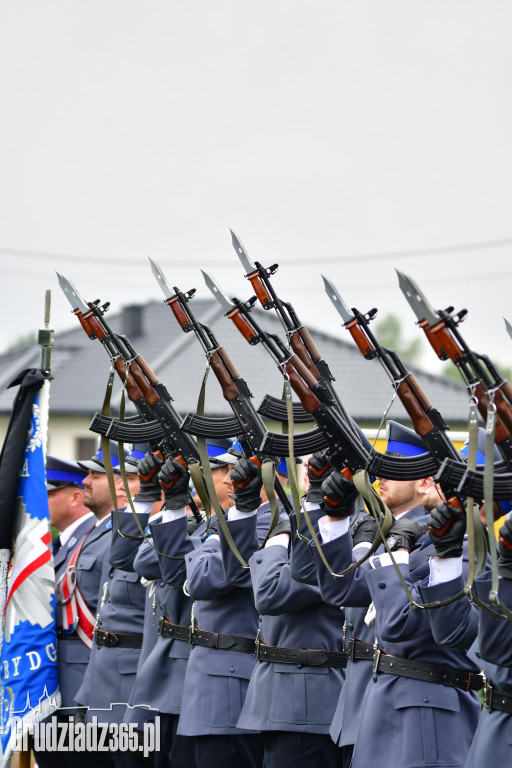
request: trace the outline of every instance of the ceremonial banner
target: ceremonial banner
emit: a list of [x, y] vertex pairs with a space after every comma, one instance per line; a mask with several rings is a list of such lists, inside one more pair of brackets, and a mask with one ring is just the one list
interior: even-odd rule
[[43, 447], [44, 442], [43, 425], [45, 418], [40, 409], [39, 396], [42, 384], [48, 378], [40, 369], [30, 369], [23, 372], [10, 386], [19, 385], [7, 434], [0, 459], [0, 608], [2, 620], [0, 682], [0, 732], [2, 763], [3, 768], [10, 765], [17, 734], [13, 728], [13, 721], [23, 724], [22, 732], [27, 731], [31, 723], [38, 722], [55, 710], [59, 703], [56, 646], [54, 580]]

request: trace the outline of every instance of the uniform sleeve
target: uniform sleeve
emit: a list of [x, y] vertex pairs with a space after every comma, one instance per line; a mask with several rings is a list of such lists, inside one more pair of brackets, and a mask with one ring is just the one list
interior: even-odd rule
[[[312, 552], [316, 567], [318, 582], [324, 602], [336, 606], [367, 607], [371, 601], [371, 596], [365, 575], [370, 568], [370, 564], [366, 561], [357, 568], [340, 578], [336, 579], [327, 570], [321, 558], [314, 542], [310, 542], [309, 546]], [[322, 545], [322, 550], [328, 562], [335, 574], [344, 571], [353, 561], [352, 537], [350, 531]]]
[[185, 560], [187, 584], [187, 590], [191, 597], [198, 600], [210, 600], [232, 591], [236, 587], [227, 580], [224, 571], [221, 547], [220, 541], [211, 536], [197, 549], [187, 554]]
[[[112, 539], [109, 557], [109, 561], [112, 566], [121, 570], [134, 572], [134, 568], [133, 563], [139, 547], [143, 540], [141, 532], [136, 520], [130, 510], [123, 509], [119, 511], [119, 526], [115, 511], [111, 511], [112, 527]], [[138, 511], [137, 515], [140, 526], [145, 531], [150, 514]]]
[[[492, 575], [489, 573], [478, 576], [474, 583], [474, 589], [478, 599], [491, 607], [498, 615], [491, 614], [483, 610], [480, 611], [479, 632], [480, 655], [486, 660], [499, 666], [512, 667], [512, 623], [499, 615], [499, 611], [490, 603], [489, 596], [492, 585]], [[499, 583], [498, 596], [507, 607], [512, 610], [512, 580], [500, 577]]]
[[[477, 637], [478, 631], [479, 610], [474, 603], [464, 596], [445, 605], [427, 610], [427, 614], [435, 641], [440, 645], [468, 649]], [[464, 587], [464, 580], [462, 575], [449, 581], [432, 586], [428, 586], [428, 580], [423, 580], [418, 586], [422, 601], [426, 603], [437, 602], [442, 602], [459, 593]]]
[[187, 517], [182, 517], [169, 522], [160, 522], [150, 523], [150, 527], [159, 560], [162, 578], [165, 582], [175, 587], [181, 588], [186, 578], [185, 556], [193, 550], [193, 545], [187, 530]]
[[[258, 523], [256, 516], [252, 515], [226, 522], [236, 547], [246, 563], [259, 546]], [[251, 578], [249, 568], [244, 568], [231, 548], [221, 529], [219, 529], [219, 534], [225, 578], [232, 584], [244, 588], [251, 588]]]
[[288, 561], [288, 549], [283, 546], [271, 546], [257, 552], [250, 558], [249, 564], [256, 608], [262, 615], [278, 615], [300, 609], [323, 601], [318, 587], [297, 582], [292, 578], [290, 565]]

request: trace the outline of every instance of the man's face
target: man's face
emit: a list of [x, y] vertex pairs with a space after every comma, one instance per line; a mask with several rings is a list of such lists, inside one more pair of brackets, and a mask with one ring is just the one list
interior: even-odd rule
[[379, 478], [379, 490], [380, 496], [394, 514], [399, 514], [412, 508], [418, 504], [417, 496], [416, 492], [417, 488], [417, 481], [401, 481]]
[[422, 504], [426, 511], [430, 512], [436, 507], [437, 503], [441, 501], [445, 501], [445, 497], [443, 493], [438, 485], [432, 481], [430, 489], [427, 492], [423, 497]]
[[234, 494], [232, 482], [230, 477], [230, 473], [234, 466], [234, 464], [229, 464], [212, 470], [212, 475], [215, 488], [219, 501], [220, 505], [224, 510], [234, 505]]
[[[128, 505], [128, 499], [121, 476], [115, 474], [116, 482], [118, 507], [124, 507]], [[126, 473], [126, 476], [131, 498], [133, 498], [139, 490], [140, 486], [140, 480], [138, 474], [129, 472], [131, 473]]]
[[87, 475], [82, 481], [84, 486], [83, 497], [83, 504], [90, 509], [99, 520], [107, 515], [113, 507], [113, 504], [106, 473], [89, 470]]
[[70, 501], [72, 496], [78, 489], [72, 486], [65, 486], [48, 491], [48, 499], [50, 524], [60, 531], [64, 530], [70, 524]]

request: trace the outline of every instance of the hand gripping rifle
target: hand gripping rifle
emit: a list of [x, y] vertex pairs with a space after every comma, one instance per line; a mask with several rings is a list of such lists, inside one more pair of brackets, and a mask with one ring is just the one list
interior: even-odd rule
[[[486, 421], [490, 403], [494, 403], [496, 410], [495, 442], [504, 460], [497, 464], [494, 491], [496, 499], [508, 499], [511, 495], [512, 443], [512, 387], [501, 375], [488, 356], [479, 354], [473, 351], [464, 340], [459, 330], [459, 326], [468, 312], [464, 309], [455, 314], [453, 307], [438, 311], [434, 310], [416, 283], [409, 277], [397, 270], [400, 287], [417, 318], [419, 324], [437, 355], [442, 360], [450, 359], [458, 369], [471, 395], [476, 397], [480, 414]], [[461, 477], [457, 467], [449, 460], [441, 472], [447, 476], [451, 476], [453, 482], [458, 479], [461, 490], [483, 499], [483, 480], [479, 471], [466, 470]]]
[[[253, 458], [260, 467], [263, 461], [270, 459], [277, 464], [276, 457], [284, 454], [282, 450], [276, 452], [262, 450], [262, 445], [269, 433], [260, 415], [252, 404], [252, 395], [246, 382], [238, 373], [224, 348], [220, 346], [210, 327], [197, 321], [188, 304], [195, 294], [195, 288], [183, 294], [177, 287], [171, 288], [157, 263], [150, 258], [152, 271], [163, 292], [166, 302], [184, 332], [194, 332], [221, 387], [224, 396], [233, 411], [234, 418], [230, 419], [230, 433], [223, 434], [227, 420], [219, 425], [219, 420], [190, 413], [185, 416], [182, 427], [196, 436], [208, 437], [213, 436], [238, 437], [246, 456]], [[280, 482], [276, 479], [274, 487], [283, 507], [289, 514], [291, 510], [290, 502]], [[273, 443], [273, 448], [284, 449], [285, 445], [284, 440], [282, 444]], [[306, 434], [306, 442], [310, 438]]]
[[[359, 436], [347, 422], [329, 393], [293, 352], [289, 350], [277, 336], [264, 331], [250, 313], [255, 300], [244, 303], [235, 298], [230, 301], [223, 293], [210, 275], [203, 271], [206, 284], [221, 306], [227, 317], [232, 320], [245, 339], [251, 344], [261, 343], [276, 363], [283, 376], [289, 380], [303, 407], [314, 419], [325, 440], [327, 457], [336, 469], [349, 475], [365, 469], [374, 474], [375, 461], [381, 477], [399, 480], [415, 478], [419, 479], [428, 476], [437, 465], [430, 456], [407, 458], [386, 457], [363, 444]], [[276, 438], [288, 439], [268, 432], [261, 449], [274, 453]], [[297, 455], [301, 455], [299, 444], [300, 434], [293, 437]]]
[[113, 332], [105, 320], [104, 315], [109, 307], [109, 302], [101, 306], [99, 301], [86, 303], [69, 280], [57, 273], [60, 285], [81, 325], [90, 339], [98, 339], [107, 351], [113, 367], [123, 382], [128, 397], [138, 412], [138, 417], [144, 424], [137, 421], [122, 422], [97, 414], [93, 420], [95, 432], [123, 442], [150, 442], [153, 449], [160, 449], [166, 458], [175, 458], [185, 465], [200, 461], [197, 447], [191, 436], [181, 429], [181, 418], [172, 403], [172, 399], [164, 385], [158, 379], [141, 355], [137, 354], [125, 336]]

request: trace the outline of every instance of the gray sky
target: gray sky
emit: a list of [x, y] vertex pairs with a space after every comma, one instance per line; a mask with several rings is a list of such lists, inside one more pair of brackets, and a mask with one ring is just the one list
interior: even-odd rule
[[[72, 280], [86, 299], [111, 300], [112, 307], [162, 297], [147, 265], [148, 254], [161, 263], [171, 284], [206, 293], [198, 267], [210, 270], [227, 292], [246, 299], [250, 292], [230, 242], [229, 226], [238, 232], [253, 260], [281, 264], [274, 285], [311, 327], [324, 327], [348, 338], [324, 293], [320, 272], [331, 278], [349, 305], [401, 316], [407, 338], [421, 334], [398, 287], [394, 266], [418, 280], [435, 307], [467, 307], [471, 313], [462, 330], [471, 345], [505, 365], [512, 365], [512, 341], [505, 332], [502, 315], [510, 317], [512, 234], [510, 211], [512, 172], [511, 48], [512, 4], [504, 0], [384, 0], [180, 0], [0, 0], [0, 249], [2, 318], [0, 348], [41, 326], [45, 288], [52, 288], [52, 325], [57, 332], [76, 323], [55, 279], [56, 268]], [[422, 364], [437, 370], [436, 357], [426, 346]]]

